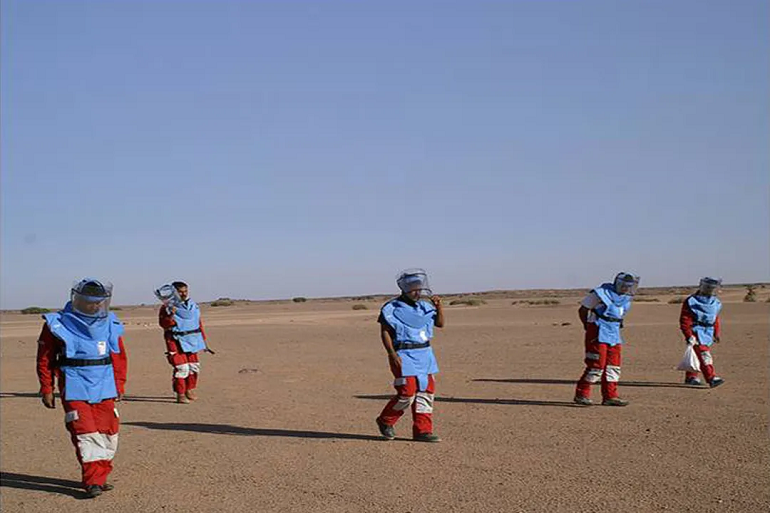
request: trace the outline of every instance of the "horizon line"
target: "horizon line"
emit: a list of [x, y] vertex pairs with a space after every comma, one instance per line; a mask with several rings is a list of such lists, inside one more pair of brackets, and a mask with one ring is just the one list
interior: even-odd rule
[[[281, 298], [259, 299], [237, 298], [224, 297], [198, 302], [203, 305], [220, 300], [228, 300], [236, 302], [291, 302], [296, 298], [303, 298], [307, 301], [342, 300], [350, 300], [364, 298], [396, 297], [398, 294], [388, 293], [375, 293], [373, 294], [366, 294], [335, 296], [320, 296], [316, 297], [300, 296]], [[543, 291], [566, 292], [589, 291], [593, 288], [581, 287], [571, 288], [532, 288], [510, 289], [494, 289], [478, 291], [454, 292], [448, 292], [437, 295], [444, 296], [454, 296], [520, 292], [538, 292]], [[639, 291], [650, 291], [658, 289], [695, 289], [695, 285], [664, 285], [662, 286], [640, 287]], [[770, 282], [749, 282], [747, 283], [737, 283], [723, 284], [721, 288], [734, 288], [754, 286], [763, 288], [770, 285]], [[117, 304], [113, 307], [122, 308], [156, 306], [161, 303], [154, 302], [152, 303], [124, 304]], [[46, 306], [32, 305], [21, 308], [0, 309], [0, 313], [14, 312], [29, 308], [39, 308], [54, 309]]]

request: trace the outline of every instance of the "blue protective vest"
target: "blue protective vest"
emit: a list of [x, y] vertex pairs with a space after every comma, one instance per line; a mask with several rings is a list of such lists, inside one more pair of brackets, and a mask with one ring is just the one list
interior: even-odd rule
[[612, 346], [624, 343], [621, 335], [622, 321], [630, 308], [632, 300], [632, 296], [618, 294], [615, 290], [613, 283], [606, 283], [592, 291], [601, 299], [602, 304], [594, 309], [594, 313], [596, 316], [595, 324], [599, 327], [598, 341]]
[[695, 318], [695, 323], [693, 327], [693, 331], [696, 335], [699, 343], [710, 347], [713, 343], [715, 330], [714, 325], [722, 307], [721, 301], [716, 296], [702, 296], [694, 294], [687, 298], [687, 303]]
[[175, 313], [173, 317], [176, 324], [171, 330], [174, 337], [180, 344], [182, 351], [189, 353], [195, 353], [205, 349], [206, 345], [202, 335], [200, 321], [200, 308], [193, 300], [189, 300], [182, 304], [178, 305]]
[[402, 376], [417, 376], [420, 391], [426, 390], [428, 382], [428, 375], [438, 373], [439, 369], [430, 342], [433, 336], [436, 310], [432, 304], [425, 301], [419, 301], [413, 306], [400, 298], [396, 298], [386, 303], [381, 310], [381, 318], [395, 331], [394, 347], [402, 361]]
[[[118, 396], [113, 367], [108, 360], [112, 353], [120, 353], [119, 338], [125, 329], [114, 313], [109, 313], [108, 317], [94, 321], [73, 311], [69, 302], [62, 311], [43, 315], [51, 333], [63, 342], [64, 348], [60, 364], [64, 379], [63, 398], [68, 401], [86, 401], [93, 404]], [[97, 365], [90, 365], [86, 362], [101, 362]]]

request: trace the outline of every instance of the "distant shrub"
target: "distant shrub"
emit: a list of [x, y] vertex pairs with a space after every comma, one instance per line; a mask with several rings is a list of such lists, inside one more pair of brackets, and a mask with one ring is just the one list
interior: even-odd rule
[[744, 302], [756, 302], [757, 298], [756, 297], [756, 293], [755, 289], [756, 287], [752, 285], [753, 286], [747, 286], [747, 292], [743, 299]]
[[661, 301], [657, 298], [653, 297], [643, 297], [635, 296], [634, 298], [634, 302], [657, 302]]
[[481, 299], [471, 298], [467, 298], [463, 299], [457, 299], [450, 302], [450, 305], [459, 305], [478, 306], [486, 304], [486, 301]]
[[120, 307], [115, 306], [111, 306], [110, 309], [112, 311], [121, 311], [124, 310]]
[[359, 296], [351, 298], [354, 301], [370, 301], [374, 299], [374, 296], [368, 295], [366, 296]]
[[33, 307], [29, 307], [21, 310], [21, 313], [26, 315], [31, 314], [39, 314], [50, 313], [50, 309], [34, 306]]
[[224, 307], [231, 306], [235, 303], [229, 298], [219, 298], [211, 303], [210, 306], [215, 307]]
[[291, 300], [295, 303], [303, 303], [307, 301], [307, 298], [303, 297], [295, 297]]
[[512, 305], [523, 304], [536, 306], [547, 305], [557, 305], [562, 303], [558, 300], [554, 299], [540, 299], [536, 300], [526, 300], [514, 301], [511, 303]]
[[684, 296], [678, 296], [671, 298], [668, 302], [668, 304], [681, 304], [683, 303], [685, 299]]
[[366, 310], [368, 309], [367, 305], [362, 304], [358, 303], [360, 304], [356, 304], [352, 305], [352, 309], [355, 310]]

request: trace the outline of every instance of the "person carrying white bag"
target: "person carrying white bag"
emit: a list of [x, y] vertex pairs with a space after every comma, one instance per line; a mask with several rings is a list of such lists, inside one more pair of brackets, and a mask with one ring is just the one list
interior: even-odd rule
[[[683, 357], [676, 369], [677, 370], [696, 374], [701, 372], [700, 362], [694, 348], [694, 344], [690, 344], [688, 341]], [[694, 380], [699, 381], [696, 376]], [[700, 385], [700, 382], [696, 383]]]
[[717, 293], [721, 284], [721, 279], [706, 277], [701, 279], [698, 291], [688, 297], [683, 303], [680, 316], [680, 328], [688, 345], [683, 359], [677, 369], [686, 371], [685, 384], [699, 386], [703, 384], [697, 376], [701, 372], [711, 389], [721, 385], [725, 382], [721, 377], [716, 376], [711, 351], [712, 343], [720, 343], [720, 321], [719, 314], [723, 305], [717, 297]]

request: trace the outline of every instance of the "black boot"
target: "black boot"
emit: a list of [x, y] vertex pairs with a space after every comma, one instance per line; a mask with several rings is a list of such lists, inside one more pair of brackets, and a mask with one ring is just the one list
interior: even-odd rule
[[95, 498], [102, 494], [102, 487], [99, 485], [90, 485], [86, 487], [86, 498]]
[[379, 431], [383, 437], [387, 440], [393, 440], [396, 436], [394, 427], [386, 424], [382, 422], [378, 417], [376, 421]]
[[421, 442], [427, 442], [434, 443], [442, 441], [439, 436], [431, 433], [423, 433], [421, 434], [417, 434], [413, 436], [413, 440]]

